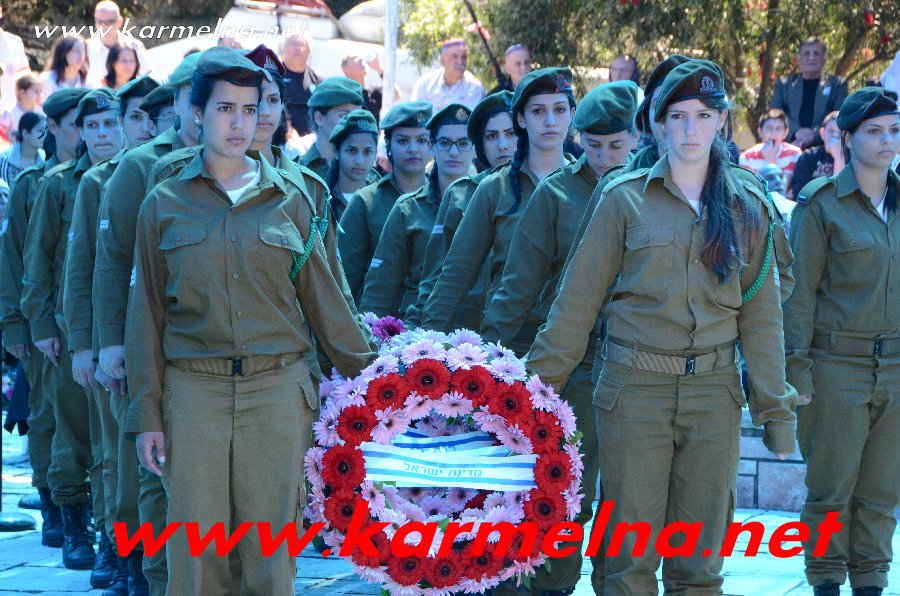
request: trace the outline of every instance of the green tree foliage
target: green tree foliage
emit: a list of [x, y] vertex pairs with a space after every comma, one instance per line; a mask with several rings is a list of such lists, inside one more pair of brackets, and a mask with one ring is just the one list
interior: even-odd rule
[[[503, 49], [516, 42], [529, 45], [536, 65], [569, 65], [583, 83], [594, 78], [597, 67], [606, 67], [617, 53], [632, 53], [646, 72], [667, 55], [677, 52], [718, 61], [725, 71], [729, 89], [737, 105], [746, 109], [744, 120], [754, 130], [757, 117], [767, 108], [777, 76], [791, 72], [799, 42], [812, 35], [822, 38], [830, 49], [825, 71], [849, 78], [851, 91], [878, 77], [900, 47], [900, 3], [895, 0], [866, 0], [857, 3], [840, 0], [571, 0], [472, 0], [480, 22], [492, 33], [491, 46], [501, 58]], [[487, 84], [494, 79], [479, 40], [466, 30], [471, 20], [462, 0], [402, 0], [405, 16], [403, 30], [405, 43], [422, 63], [432, 60], [441, 38], [465, 34], [470, 41], [470, 63], [474, 72]]]

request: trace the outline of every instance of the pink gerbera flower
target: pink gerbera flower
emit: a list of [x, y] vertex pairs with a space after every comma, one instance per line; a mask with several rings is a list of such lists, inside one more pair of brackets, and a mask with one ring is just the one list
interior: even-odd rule
[[558, 396], [554, 391], [552, 387], [541, 382], [539, 378], [535, 375], [529, 379], [525, 386], [531, 395], [531, 400], [535, 409], [550, 412], [557, 407], [559, 401]]
[[449, 509], [453, 512], [458, 512], [462, 510], [470, 499], [472, 499], [477, 494], [477, 490], [459, 487], [449, 488], [447, 499]]
[[434, 402], [434, 408], [437, 413], [447, 417], [460, 417], [465, 416], [472, 412], [472, 402], [460, 393], [452, 391], [443, 395], [440, 400]]
[[417, 361], [422, 359], [439, 360], [443, 354], [443, 349], [434, 340], [428, 339], [422, 339], [401, 349], [401, 360], [406, 366], [410, 366]]
[[468, 343], [464, 343], [449, 350], [447, 356], [447, 362], [448, 368], [453, 371], [463, 369], [468, 370], [477, 365], [484, 365], [487, 361], [488, 354], [480, 347]]
[[384, 509], [386, 502], [385, 496], [374, 484], [371, 480], [365, 480], [361, 486], [361, 497], [368, 502], [373, 515], [380, 510]]
[[368, 312], [363, 313], [363, 322], [371, 328], [379, 319], [377, 315], [370, 311], [366, 311]]
[[390, 355], [378, 357], [369, 367], [362, 370], [360, 377], [368, 381], [378, 377], [386, 376], [390, 374], [399, 372], [399, 361], [397, 357]]
[[487, 511], [496, 507], [505, 505], [504, 494], [500, 492], [493, 492], [486, 497], [483, 507], [484, 511]]
[[337, 413], [330, 403], [329, 405], [322, 408], [320, 418], [313, 425], [313, 430], [317, 443], [321, 446], [326, 447], [330, 447], [338, 444], [340, 440], [337, 430]]
[[307, 478], [313, 486], [324, 486], [324, 481], [322, 477], [322, 461], [325, 451], [322, 447], [313, 447], [307, 450], [304, 460], [304, 466]]
[[524, 380], [526, 375], [526, 370], [523, 362], [514, 356], [495, 359], [486, 367], [494, 377], [507, 383], [511, 384], [516, 381]]
[[375, 442], [382, 444], [390, 444], [393, 439], [398, 435], [403, 433], [409, 428], [409, 421], [402, 415], [402, 411], [396, 409], [391, 406], [382, 410], [375, 411], [375, 415], [378, 423], [372, 433], [372, 437]]
[[567, 514], [567, 518], [571, 520], [575, 519], [581, 513], [581, 502], [583, 495], [578, 492], [579, 487], [579, 483], [576, 479], [562, 494], [566, 504]]
[[575, 444], [566, 444], [563, 448], [565, 452], [569, 457], [571, 470], [574, 476], [579, 480], [582, 478], [584, 467], [583, 460], [582, 462], [583, 455], [580, 451], [580, 441]]
[[405, 413], [409, 420], [413, 421], [421, 419], [425, 417], [430, 413], [433, 406], [433, 402], [427, 395], [423, 395], [413, 392], [405, 400], [404, 404], [406, 408]]
[[493, 414], [483, 410], [481, 410], [472, 414], [472, 418], [475, 423], [482, 431], [496, 435], [501, 431], [506, 430], [506, 420], [501, 416], [497, 414]]
[[501, 443], [511, 451], [518, 454], [529, 454], [533, 451], [531, 443], [524, 431], [517, 425], [517, 424], [499, 430], [496, 434]]
[[387, 316], [381, 318], [372, 325], [372, 333], [379, 340], [384, 341], [398, 335], [406, 330], [406, 329], [402, 321], [393, 317]]
[[563, 430], [564, 435], [567, 439], [571, 439], [577, 430], [576, 425], [576, 418], [572, 409], [567, 403], [561, 401], [557, 407], [553, 412], [560, 421], [560, 425]]
[[481, 346], [482, 342], [481, 337], [475, 332], [465, 328], [461, 328], [452, 333], [449, 338], [450, 345], [454, 347], [459, 347], [463, 344], [469, 344], [475, 347]]

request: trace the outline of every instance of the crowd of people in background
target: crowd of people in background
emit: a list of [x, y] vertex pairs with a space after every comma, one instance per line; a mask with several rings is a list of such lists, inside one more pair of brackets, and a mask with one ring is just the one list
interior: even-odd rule
[[[345, 55], [340, 63], [344, 76], [324, 78], [310, 68], [316, 42], [306, 33], [252, 49], [223, 37], [213, 49], [189, 51], [163, 82], [140, 42], [121, 33], [122, 13], [112, 0], [100, 1], [93, 17], [106, 36], [58, 38], [43, 73], [31, 73], [20, 39], [1, 31], [0, 134], [9, 144], [0, 157], [0, 196], [4, 209], [0, 248], [0, 322], [4, 348], [20, 360], [20, 377], [29, 383], [29, 452], [41, 503], [43, 545], [60, 548], [67, 568], [91, 570], [90, 584], [106, 594], [292, 593], [294, 566], [286, 551], [264, 558], [243, 545], [232, 558], [191, 554], [181, 530], [160, 553], [117, 554], [112, 522], [152, 523], [157, 533], [167, 521], [290, 523], [305, 502], [302, 462], [320, 406], [319, 384], [331, 370], [354, 377], [374, 359], [374, 343], [359, 313], [369, 311], [439, 332], [468, 327], [511, 349], [574, 407], [584, 442], [585, 496], [578, 523], [590, 521], [594, 498], [617, 501], [613, 522], [699, 521], [711, 530], [703, 544], [716, 548], [733, 513], [740, 411], [747, 403], [773, 457], [785, 458], [797, 437], [811, 471], [802, 519], [813, 527], [835, 508], [854, 529], [819, 558], [807, 557], [807, 578], [818, 596], [835, 596], [849, 573], [855, 596], [878, 596], [885, 585], [898, 500], [900, 331], [895, 289], [900, 185], [900, 125], [897, 93], [877, 85], [856, 90], [824, 71], [828, 48], [816, 37], [799, 44], [796, 72], [779, 78], [768, 110], [758, 118], [755, 144], [741, 151], [735, 146], [725, 76], [718, 64], [674, 53], [646, 73], [630, 53], [613, 58], [605, 81], [578, 99], [569, 67], [532, 67], [532, 54], [522, 43], [503, 52], [503, 80], [489, 92], [468, 68], [468, 42], [452, 37], [436, 48], [440, 67], [421, 76], [406, 99], [397, 90], [367, 86], [367, 74], [384, 75], [378, 56]], [[591, 582], [596, 593], [656, 593], [659, 555], [595, 557]], [[662, 577], [667, 590], [721, 593], [722, 558], [693, 556], [666, 561]], [[496, 593], [566, 596], [581, 576], [578, 552], [538, 571], [530, 588], [503, 584]], [[822, 436], [851, 428], [848, 451]]]

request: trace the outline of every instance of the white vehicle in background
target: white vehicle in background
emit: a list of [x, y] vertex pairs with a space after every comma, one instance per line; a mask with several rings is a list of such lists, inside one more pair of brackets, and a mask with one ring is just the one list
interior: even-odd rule
[[[262, 42], [278, 52], [281, 31], [307, 31], [313, 42], [309, 66], [323, 78], [342, 75], [341, 60], [345, 55], [354, 54], [368, 60], [378, 56], [382, 65], [387, 65], [383, 42], [386, 17], [386, 0], [373, 0], [360, 4], [337, 20], [321, 2], [300, 0], [275, 2], [256, 0], [235, 0], [235, 4], [224, 17], [209, 25], [209, 34], [195, 26], [194, 35], [158, 45], [148, 50], [154, 69], [153, 76], [164, 81], [189, 50], [197, 48], [202, 50], [216, 45], [218, 38], [224, 35], [233, 37], [249, 50]], [[430, 68], [419, 68], [405, 49], [397, 48], [396, 80], [403, 101], [407, 99], [420, 73], [439, 67], [437, 60]], [[377, 73], [371, 72], [367, 75], [367, 84], [380, 85]]]

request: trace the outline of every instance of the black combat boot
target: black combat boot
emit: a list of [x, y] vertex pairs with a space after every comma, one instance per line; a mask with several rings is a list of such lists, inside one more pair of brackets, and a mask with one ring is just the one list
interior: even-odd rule
[[840, 585], [836, 583], [825, 583], [814, 586], [814, 596], [839, 596], [840, 592]]
[[129, 569], [127, 557], [117, 557], [117, 567], [115, 576], [112, 583], [102, 594], [102, 596], [129, 596], [129, 591], [128, 587], [129, 583]]
[[128, 590], [129, 596], [149, 596], [149, 585], [143, 573], [142, 567], [143, 561], [143, 551], [133, 550], [129, 555], [128, 559], [129, 575], [130, 576]]
[[875, 586], [865, 586], [863, 587], [857, 587], [852, 589], [853, 596], [882, 596], [883, 588]]
[[89, 534], [85, 520], [85, 503], [66, 505], [61, 506], [64, 531], [63, 558], [64, 566], [69, 569], [80, 570], [89, 570], [93, 568], [96, 560], [96, 556], [90, 540]]
[[51, 492], [49, 488], [38, 488], [40, 499], [40, 509], [43, 520], [42, 529], [42, 545], [50, 547], [59, 548], [63, 546], [64, 537], [63, 532], [62, 514], [59, 506], [54, 503], [51, 498]]
[[90, 578], [90, 585], [94, 588], [108, 588], [112, 583], [118, 567], [118, 558], [112, 544], [103, 531], [101, 535], [100, 543], [95, 563]]

